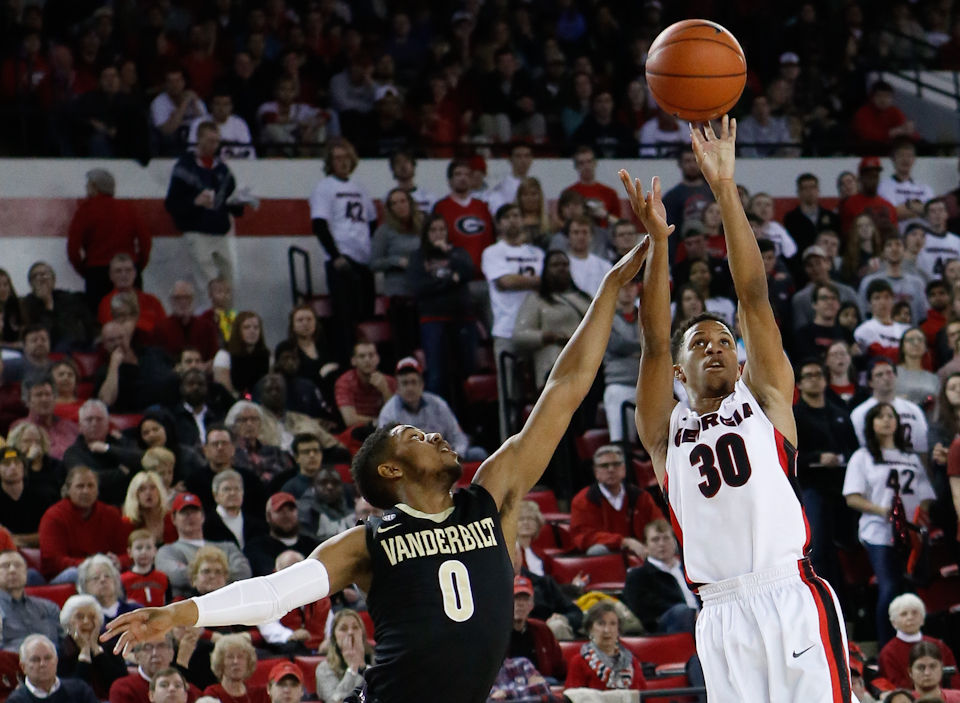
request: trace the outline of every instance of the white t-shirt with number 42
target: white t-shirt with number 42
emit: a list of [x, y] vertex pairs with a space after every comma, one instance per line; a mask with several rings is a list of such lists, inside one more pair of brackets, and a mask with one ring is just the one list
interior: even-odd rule
[[310, 198], [311, 219], [322, 219], [326, 221], [333, 239], [340, 253], [359, 263], [368, 264], [371, 257], [371, 236], [369, 224], [376, 219], [376, 211], [373, 201], [363, 186], [353, 180], [342, 181], [333, 176], [327, 176], [318, 182]]
[[492, 336], [509, 339], [513, 334], [513, 330], [519, 310], [526, 296], [531, 292], [527, 290], [499, 290], [494, 282], [499, 278], [511, 274], [526, 274], [541, 275], [544, 256], [543, 250], [538, 247], [528, 244], [512, 246], [501, 240], [482, 251], [482, 273], [489, 283], [489, 293], [493, 317]]

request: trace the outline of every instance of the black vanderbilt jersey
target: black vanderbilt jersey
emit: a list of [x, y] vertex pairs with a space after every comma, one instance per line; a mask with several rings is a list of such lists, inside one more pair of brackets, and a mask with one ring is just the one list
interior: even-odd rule
[[512, 627], [513, 601], [512, 592], [513, 570], [500, 525], [500, 517], [493, 497], [482, 487], [476, 484], [454, 494], [454, 507], [433, 516], [400, 505], [377, 519], [371, 518], [366, 525], [367, 544], [372, 561], [372, 585], [366, 601], [376, 627], [376, 664], [366, 671], [365, 700], [372, 703], [403, 703], [429, 701], [472, 703], [485, 701], [505, 655]]

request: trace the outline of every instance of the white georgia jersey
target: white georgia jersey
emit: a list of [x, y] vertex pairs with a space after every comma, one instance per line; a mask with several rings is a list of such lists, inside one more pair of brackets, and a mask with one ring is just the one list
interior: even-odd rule
[[687, 578], [695, 586], [719, 581], [796, 562], [805, 557], [810, 537], [809, 528], [794, 486], [796, 451], [770, 421], [742, 379], [738, 379], [733, 392], [723, 400], [718, 411], [700, 416], [685, 403], [678, 403], [671, 413], [664, 485], [672, 522], [681, 545]]

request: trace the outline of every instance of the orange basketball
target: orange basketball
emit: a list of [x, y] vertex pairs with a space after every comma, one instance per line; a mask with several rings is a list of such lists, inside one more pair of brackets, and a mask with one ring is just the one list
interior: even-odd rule
[[659, 106], [667, 112], [685, 121], [698, 122], [714, 119], [728, 112], [736, 104], [744, 89], [746, 77], [746, 62], [743, 50], [735, 37], [721, 25], [708, 20], [690, 19], [675, 23], [659, 34], [650, 47], [646, 64], [646, 76], [648, 84]]

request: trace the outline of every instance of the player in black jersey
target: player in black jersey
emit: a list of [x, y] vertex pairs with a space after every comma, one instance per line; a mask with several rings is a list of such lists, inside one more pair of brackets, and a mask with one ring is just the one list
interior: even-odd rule
[[368, 703], [408, 703], [423, 701], [478, 703], [485, 701], [508, 647], [513, 612], [511, 552], [516, 542], [516, 521], [520, 501], [539, 479], [574, 413], [592, 384], [607, 346], [619, 288], [637, 275], [649, 247], [646, 238], [609, 271], [585, 317], [559, 357], [525, 426], [483, 463], [468, 489], [450, 493], [461, 472], [460, 459], [443, 438], [408, 425], [379, 429], [366, 440], [351, 467], [359, 490], [368, 501], [387, 512], [326, 541], [307, 560], [269, 576], [241, 581], [204, 596], [158, 608], [144, 608], [119, 617], [108, 624], [103, 641], [118, 636], [117, 652], [140, 642], [159, 639], [175, 626], [214, 626], [222, 624], [259, 624], [355, 583], [365, 590], [376, 630], [375, 665], [365, 671], [365, 686], [354, 699]]

